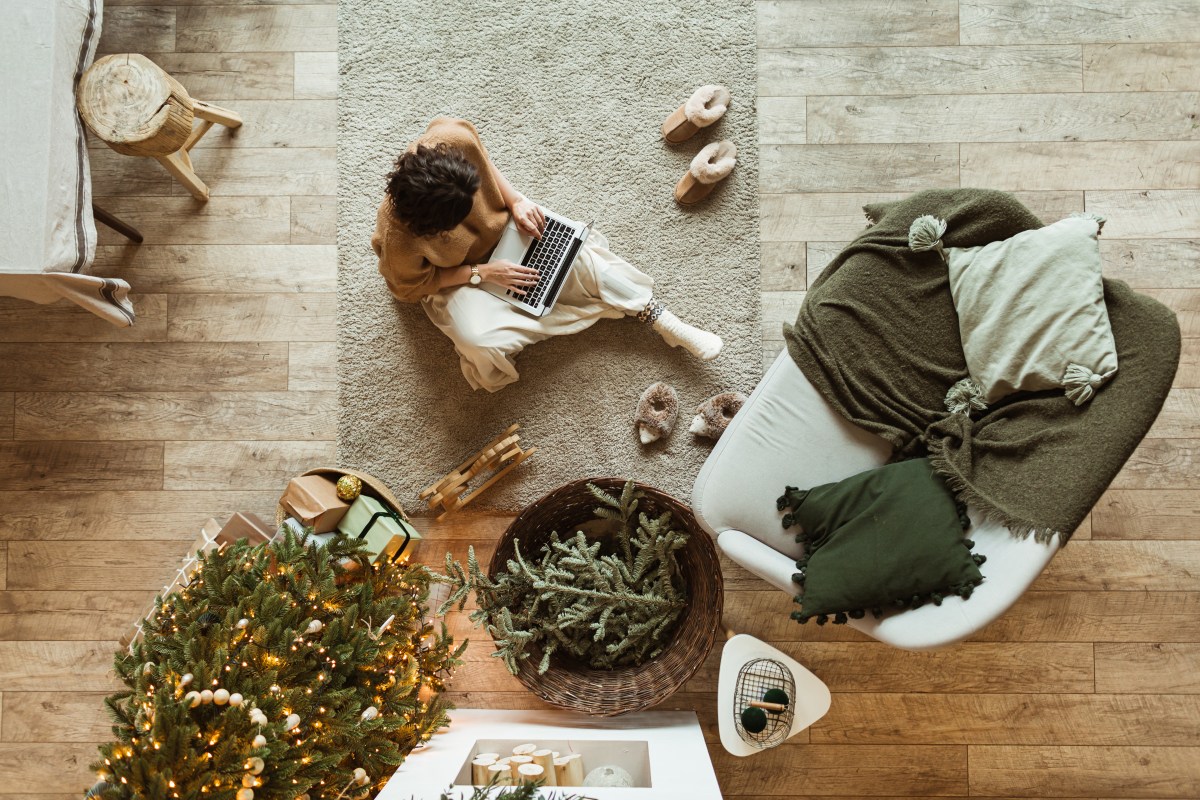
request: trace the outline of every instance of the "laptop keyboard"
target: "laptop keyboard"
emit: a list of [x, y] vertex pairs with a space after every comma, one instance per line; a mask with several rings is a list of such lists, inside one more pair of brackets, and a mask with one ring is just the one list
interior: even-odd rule
[[508, 289], [507, 294], [533, 307], [540, 306], [546, 293], [553, 284], [564, 255], [571, 245], [574, 237], [574, 229], [547, 217], [541, 239], [534, 242], [532, 250], [522, 264], [540, 271], [538, 283], [523, 294]]

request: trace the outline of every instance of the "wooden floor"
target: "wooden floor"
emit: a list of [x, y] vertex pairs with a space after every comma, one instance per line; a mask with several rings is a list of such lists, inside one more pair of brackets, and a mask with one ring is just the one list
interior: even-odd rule
[[[829, 716], [779, 749], [741, 761], [716, 745], [713, 699], [718, 653], [669, 705], [700, 712], [723, 789], [729, 797], [1200, 798], [1200, 85], [1200, 19], [1194, 0], [1045, 0], [758, 0], [765, 360], [779, 349], [778, 323], [793, 316], [808, 281], [862, 225], [861, 203], [925, 188], [983, 185], [1016, 191], [1049, 221], [1085, 208], [1109, 216], [1102, 243], [1107, 272], [1176, 308], [1187, 339], [1176, 388], [1154, 430], [1070, 545], [1010, 614], [966, 644], [937, 653], [909, 654], [880, 646], [843, 627], [798, 626], [788, 620], [789, 599], [734, 566], [726, 570], [728, 624], [776, 643], [812, 668], [835, 692]], [[244, 509], [268, 512], [288, 475], [334, 458], [337, 405], [335, 379], [336, 6], [206, 0], [155, 6], [153, 0], [107, 0], [103, 52], [147, 52], [200, 97], [242, 112], [246, 127], [205, 137], [194, 160], [214, 195], [205, 207], [195, 203], [154, 164], [93, 149], [96, 192], [107, 207], [143, 228], [147, 244], [132, 248], [104, 230], [98, 259], [104, 272], [127, 278], [135, 288], [140, 323], [122, 332], [73, 309], [0, 304], [0, 662], [0, 800], [75, 798], [91, 778], [85, 767], [108, 732], [100, 698], [114, 686], [109, 670], [113, 644], [164, 581], [205, 518]], [[478, 633], [455, 684], [459, 704], [527, 708], [538, 705], [488, 657], [489, 644]], [[429, 527], [425, 553], [488, 546], [508, 520], [467, 516], [452, 526]]]

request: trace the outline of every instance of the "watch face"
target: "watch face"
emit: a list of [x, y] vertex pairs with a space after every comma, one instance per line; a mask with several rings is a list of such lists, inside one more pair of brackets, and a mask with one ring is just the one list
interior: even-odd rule
[[470, 279], [470, 283], [473, 285], [478, 285], [482, 282], [481, 277], [477, 274], [473, 274]]

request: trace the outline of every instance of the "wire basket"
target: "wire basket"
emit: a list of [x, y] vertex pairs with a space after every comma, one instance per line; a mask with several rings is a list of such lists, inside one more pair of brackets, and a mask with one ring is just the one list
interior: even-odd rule
[[[747, 662], [739, 671], [733, 695], [733, 718], [740, 737], [750, 745], [763, 749], [777, 746], [787, 739], [793, 722], [796, 697], [795, 681], [790, 670], [782, 663], [773, 659], [759, 658]], [[786, 709], [780, 712], [766, 712], [767, 724], [761, 732], [753, 733], [744, 728], [741, 719], [742, 711], [752, 703], [762, 701], [765, 693], [773, 689], [783, 690], [789, 700]]]
[[[540, 652], [520, 661], [517, 677], [530, 691], [558, 708], [601, 716], [613, 716], [642, 710], [664, 701], [686, 683], [706, 659], [712, 647], [723, 609], [723, 578], [712, 538], [699, 524], [688, 505], [652, 487], [638, 483], [634, 486], [645, 494], [637, 510], [652, 517], [670, 510], [677, 523], [690, 533], [686, 546], [677, 553], [679, 569], [687, 588], [687, 604], [674, 627], [669, 643], [657, 657], [638, 666], [596, 669], [578, 661], [555, 654], [546, 673], [537, 673]], [[612, 494], [620, 494], [626, 479], [616, 478], [595, 478], [576, 481], [554, 490], [522, 511], [500, 538], [488, 572], [494, 578], [514, 555], [514, 540], [519, 539], [524, 552], [534, 552], [548, 540], [552, 531], [566, 532], [583, 523], [595, 520], [596, 499], [586, 487], [589, 482]]]

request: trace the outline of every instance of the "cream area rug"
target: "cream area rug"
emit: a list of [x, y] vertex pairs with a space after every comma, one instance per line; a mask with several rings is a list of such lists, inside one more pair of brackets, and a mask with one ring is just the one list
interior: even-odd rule
[[[339, 11], [339, 305], [340, 461], [384, 479], [410, 511], [421, 513], [416, 494], [512, 423], [522, 424], [524, 442], [539, 452], [481, 497], [474, 507], [514, 511], [561, 484], [583, 477], [613, 475], [634, 477], [685, 499], [711, 446], [687, 433], [694, 406], [720, 390], [751, 391], [761, 371], [755, 74], [755, 13], [753, 0], [594, 0], [549, 4], [477, 0], [432, 5], [414, 0], [342, 0]], [[655, 295], [683, 318], [723, 336], [725, 350], [714, 362], [700, 363], [634, 319], [604, 320], [582, 333], [529, 347], [517, 360], [522, 379], [497, 393], [473, 392], [461, 375], [453, 347], [417, 306], [398, 303], [387, 292], [370, 245], [375, 215], [394, 158], [440, 113], [473, 121], [496, 164], [521, 193], [571, 218], [595, 220], [611, 249], [656, 279]], [[706, 202], [685, 211], [674, 203], [672, 188], [704, 143], [726, 138], [737, 143], [739, 164]], [[724, 83], [734, 96], [725, 118], [682, 145], [666, 145], [659, 125], [697, 86]], [[672, 438], [642, 447], [631, 421], [641, 391], [659, 379], [677, 387], [682, 411]]]

